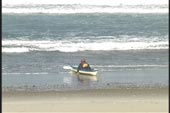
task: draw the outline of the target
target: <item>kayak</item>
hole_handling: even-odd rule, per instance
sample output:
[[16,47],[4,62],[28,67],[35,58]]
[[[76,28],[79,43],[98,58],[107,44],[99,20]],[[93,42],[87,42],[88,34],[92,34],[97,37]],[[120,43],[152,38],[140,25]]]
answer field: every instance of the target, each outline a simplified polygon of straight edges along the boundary
[[[93,69],[91,70],[79,70],[79,74],[90,75],[97,75],[98,71]],[[77,73],[77,68],[79,67],[71,66],[71,71],[75,73]]]
[[91,75],[80,74],[77,76],[78,80],[83,81],[98,81],[98,80],[97,76]]

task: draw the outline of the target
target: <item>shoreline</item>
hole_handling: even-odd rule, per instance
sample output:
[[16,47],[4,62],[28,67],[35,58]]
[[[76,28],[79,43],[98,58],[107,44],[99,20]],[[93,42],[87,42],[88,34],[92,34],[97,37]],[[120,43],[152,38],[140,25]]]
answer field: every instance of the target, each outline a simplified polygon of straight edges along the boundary
[[123,88],[119,89],[99,89],[91,90],[69,91],[52,91],[40,92],[14,91],[2,92],[2,111],[5,112],[168,112],[168,88],[153,88],[149,89],[147,88],[143,89],[133,88],[130,89]]

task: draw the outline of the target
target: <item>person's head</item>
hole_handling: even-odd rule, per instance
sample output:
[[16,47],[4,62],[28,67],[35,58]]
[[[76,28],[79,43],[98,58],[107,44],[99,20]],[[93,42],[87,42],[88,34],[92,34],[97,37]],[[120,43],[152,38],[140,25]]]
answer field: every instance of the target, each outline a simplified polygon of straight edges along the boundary
[[87,61],[85,60],[87,59],[83,58],[81,59],[81,63],[83,63]]

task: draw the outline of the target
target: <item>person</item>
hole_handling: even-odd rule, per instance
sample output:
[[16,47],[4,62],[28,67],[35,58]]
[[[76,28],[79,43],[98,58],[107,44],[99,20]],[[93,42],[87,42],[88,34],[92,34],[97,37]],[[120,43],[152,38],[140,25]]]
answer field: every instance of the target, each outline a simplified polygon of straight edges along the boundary
[[89,64],[87,63],[85,58],[83,58],[82,60],[81,58],[81,63],[79,65],[77,69],[77,72],[79,72],[79,70],[91,70],[91,68]]

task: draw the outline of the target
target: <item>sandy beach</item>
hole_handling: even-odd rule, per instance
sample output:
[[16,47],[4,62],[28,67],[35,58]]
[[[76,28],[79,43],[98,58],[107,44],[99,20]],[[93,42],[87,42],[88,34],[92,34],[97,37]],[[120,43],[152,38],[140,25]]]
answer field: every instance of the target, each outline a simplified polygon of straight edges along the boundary
[[53,91],[41,92],[13,91],[3,92],[2,99],[2,110],[4,113],[7,112],[168,112],[168,89],[166,88],[156,88],[140,89],[132,88],[130,89],[123,88],[119,89],[104,89],[73,91]]

